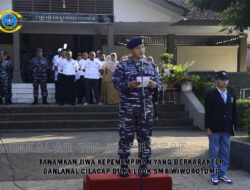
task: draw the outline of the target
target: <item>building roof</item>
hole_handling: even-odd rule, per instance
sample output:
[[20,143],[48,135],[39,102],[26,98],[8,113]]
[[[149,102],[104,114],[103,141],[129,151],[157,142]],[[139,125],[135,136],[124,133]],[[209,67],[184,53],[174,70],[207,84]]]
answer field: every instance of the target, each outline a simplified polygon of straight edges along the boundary
[[186,10],[185,18],[187,19],[183,20],[182,20],[175,24],[176,25],[183,25],[188,24],[188,25],[192,24],[197,25],[195,24],[208,25],[216,25],[220,23],[220,22],[224,17],[224,16],[213,11],[209,10],[204,10],[202,11],[188,3],[188,0],[164,0],[167,2],[185,10]]

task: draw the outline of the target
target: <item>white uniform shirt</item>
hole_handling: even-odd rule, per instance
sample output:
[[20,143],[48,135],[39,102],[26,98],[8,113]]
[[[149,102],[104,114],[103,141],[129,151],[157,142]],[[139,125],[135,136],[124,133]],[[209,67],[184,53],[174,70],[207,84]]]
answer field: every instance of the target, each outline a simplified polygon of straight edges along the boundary
[[62,73],[62,62],[67,59],[64,59],[66,58],[60,57],[55,61],[57,62],[53,65],[58,67],[58,73]]
[[56,55],[54,56],[52,61],[53,65],[56,63],[56,59],[60,58],[59,57],[59,55]]
[[70,61],[66,59],[64,59],[61,64],[63,74],[66,75],[75,75],[77,70],[78,70],[78,64],[76,60],[72,59]]
[[85,71],[85,78],[92,79],[98,79],[100,78],[100,74],[99,70],[103,69],[102,68],[102,66],[100,62],[101,61],[99,61],[95,59],[93,61],[89,59],[84,63],[83,68]]
[[221,95],[221,96],[224,101],[225,104],[227,101],[227,91],[226,89],[223,93],[217,86],[217,89]]
[[52,70],[54,70],[55,72],[55,81],[57,81],[58,73],[58,71],[56,71],[55,70],[55,65],[58,59],[60,59],[59,55],[55,55],[53,58],[52,63],[53,63]]
[[79,61],[77,59],[78,65],[78,70],[75,75],[76,79],[75,77],[76,80],[80,79],[81,76],[84,76],[84,72],[82,71],[82,67],[85,61],[86,60],[82,59]]

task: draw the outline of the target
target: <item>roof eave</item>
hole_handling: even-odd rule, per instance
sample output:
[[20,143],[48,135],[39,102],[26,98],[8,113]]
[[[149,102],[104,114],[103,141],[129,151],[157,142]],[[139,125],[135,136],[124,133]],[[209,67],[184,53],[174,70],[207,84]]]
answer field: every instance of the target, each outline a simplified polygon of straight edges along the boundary
[[162,7],[163,7],[182,16],[188,15],[186,14],[189,12],[191,11],[187,9],[186,8],[178,6],[178,5],[172,3],[165,0],[149,0],[161,6]]
[[216,26],[220,24],[221,22],[221,20],[180,20],[180,21],[173,23],[172,26],[184,26],[186,25],[193,26],[191,25],[196,26],[198,25],[203,26]]

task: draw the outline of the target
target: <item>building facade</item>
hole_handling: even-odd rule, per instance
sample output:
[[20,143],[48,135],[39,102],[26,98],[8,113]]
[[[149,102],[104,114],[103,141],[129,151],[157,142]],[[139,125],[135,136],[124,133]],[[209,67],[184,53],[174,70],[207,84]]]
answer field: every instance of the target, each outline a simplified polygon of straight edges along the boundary
[[[176,64],[182,64],[187,61],[196,60],[196,65],[192,70],[201,71],[215,71],[225,67],[227,65],[226,69],[232,72],[245,72],[247,67],[247,36],[234,33],[229,35],[220,31],[219,22],[223,17],[211,11],[201,12],[193,8],[184,0],[114,0],[11,0],[1,0],[0,12],[7,10],[13,10],[19,13],[23,16],[22,23],[22,29],[14,34],[8,34],[0,33],[0,48],[9,51],[12,56],[15,68],[14,82],[21,83],[26,83],[31,82],[29,77],[28,64],[29,60],[34,54],[34,50],[38,47],[42,47],[46,56],[50,61],[57,49],[67,43],[67,48],[72,50],[75,57],[78,52],[96,50],[103,50],[106,54],[114,51],[121,55],[128,54],[125,45],[130,38],[134,36],[144,36],[147,51],[147,55],[152,55],[158,63],[160,54],[167,52],[175,54]],[[211,58],[210,62],[207,58]]]

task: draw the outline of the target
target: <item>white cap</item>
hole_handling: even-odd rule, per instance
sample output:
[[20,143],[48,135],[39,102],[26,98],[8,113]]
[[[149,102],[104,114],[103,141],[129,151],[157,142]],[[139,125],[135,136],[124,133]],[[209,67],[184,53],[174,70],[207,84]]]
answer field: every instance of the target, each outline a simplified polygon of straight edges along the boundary
[[62,48],[60,48],[59,47],[58,52],[61,52],[62,50]]

